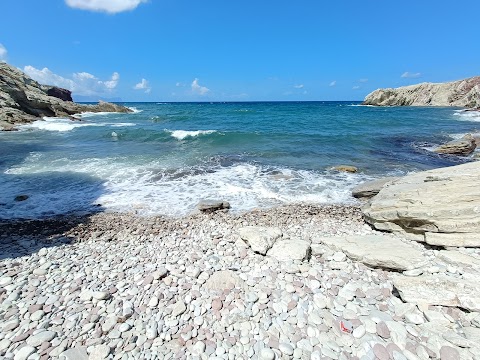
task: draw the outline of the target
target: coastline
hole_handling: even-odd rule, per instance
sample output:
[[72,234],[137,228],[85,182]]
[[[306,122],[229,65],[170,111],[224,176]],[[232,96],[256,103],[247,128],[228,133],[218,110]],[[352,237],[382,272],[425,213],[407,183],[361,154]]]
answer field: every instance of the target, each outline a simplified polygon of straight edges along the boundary
[[[440,276],[447,275],[462,281],[477,278],[480,267],[449,263],[443,255],[444,251],[373,230],[364,222],[360,208],[349,206],[317,206],[304,204],[283,206],[266,210],[255,210],[238,215],[221,212],[176,218],[135,216],[130,214],[100,213],[84,217],[66,217],[43,221],[11,222],[1,224],[0,297],[1,329],[0,354],[6,357],[25,352],[43,358],[115,358],[126,355],[130,358],[232,358],[287,359],[328,357],[338,359],[405,357],[425,359],[434,356],[444,359],[450,353],[456,358],[473,359],[478,352],[478,342],[471,340],[480,330],[480,313],[464,311],[456,307],[434,306],[402,302],[394,285],[400,273],[423,272]],[[352,236],[362,238],[370,236],[403,244],[425,260],[414,268],[391,269],[392,264],[372,266],[371,259],[352,260],[352,256],[321,241],[325,237],[338,241]],[[304,260],[277,260],[290,251],[265,256],[254,252],[240,236],[240,228],[255,226],[280,229],[283,242],[301,241],[310,243],[310,252]],[[459,253],[480,261],[479,249],[460,249]],[[469,338],[462,338],[454,331],[459,323]],[[391,249],[390,253],[400,255],[401,249]]]

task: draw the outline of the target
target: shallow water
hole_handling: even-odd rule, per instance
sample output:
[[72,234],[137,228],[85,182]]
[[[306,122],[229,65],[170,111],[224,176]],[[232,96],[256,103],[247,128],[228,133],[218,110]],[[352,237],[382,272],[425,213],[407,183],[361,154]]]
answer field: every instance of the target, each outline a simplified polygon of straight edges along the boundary
[[[453,108],[369,107],[350,102],[275,102],[268,103],[126,103],[137,111],[131,114],[84,114],[80,122],[63,119],[48,119],[23,126],[19,132],[0,132],[0,218],[36,218],[72,212],[107,211],[131,211],[146,215],[161,214],[178,216],[192,212],[200,199],[220,199],[230,201],[233,212],[300,201],[319,203],[352,203],[350,189],[365,180],[388,175],[402,175],[408,172],[458,164],[469,159],[440,156],[428,150],[436,145],[468,132],[476,132],[480,127],[478,114],[460,112]],[[356,174],[336,173],[329,168],[340,164],[356,165],[360,171]],[[16,203],[13,198],[20,194],[30,195],[26,201]]]

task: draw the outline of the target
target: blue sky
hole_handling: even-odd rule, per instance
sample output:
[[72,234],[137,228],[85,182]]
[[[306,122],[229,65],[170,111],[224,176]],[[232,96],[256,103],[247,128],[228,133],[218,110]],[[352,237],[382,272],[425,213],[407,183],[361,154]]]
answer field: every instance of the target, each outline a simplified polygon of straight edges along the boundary
[[274,100],[361,100],[370,92],[380,87],[394,87],[422,82],[442,82],[480,75],[480,47],[478,43],[478,15],[480,11],[480,1],[405,0],[401,1],[354,0],[242,1],[209,0],[199,1],[172,0],[1,0],[0,59],[20,68],[37,80],[68,88],[79,98],[120,98],[125,101],[251,101]]

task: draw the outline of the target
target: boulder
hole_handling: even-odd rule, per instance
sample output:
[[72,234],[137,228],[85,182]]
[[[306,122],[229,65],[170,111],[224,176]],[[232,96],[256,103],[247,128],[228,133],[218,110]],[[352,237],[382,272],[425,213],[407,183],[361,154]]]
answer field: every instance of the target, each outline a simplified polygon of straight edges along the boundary
[[356,198],[360,198],[367,199],[372,197],[379,193],[382,188],[387,184],[393,181],[398,179],[398,177],[386,177],[366,182],[359,185],[352,189],[352,196]]
[[239,229],[239,234],[241,239],[248,244],[253,251],[258,253],[262,255],[266,255],[267,251],[271,248],[278,239],[282,237],[282,232],[279,228],[273,227],[248,226]]
[[[65,101],[61,98],[69,99],[69,90],[49,86],[41,85],[16,68],[5,63],[0,62],[0,127],[3,129],[10,129],[9,125],[28,123],[43,117],[71,117],[72,115],[84,112],[132,112],[128,108],[115,104],[101,102],[96,105],[90,105],[78,104],[71,101]],[[55,95],[50,97],[49,93]]]
[[306,241],[297,239],[289,239],[287,240],[277,241],[267,253],[267,255],[272,257],[280,261],[290,261],[297,260],[302,261],[310,259],[311,253],[310,243]]
[[339,166],[334,166],[332,169],[336,171],[343,172],[356,173],[358,170],[358,168],[354,166],[346,165],[337,165]]
[[369,266],[402,271],[417,268],[429,262],[421,250],[393,236],[375,235],[365,235],[355,236],[335,237],[317,237],[314,242],[320,242],[335,250],[341,251],[354,260],[359,261]]
[[480,311],[480,283],[459,278],[442,275],[426,275],[424,276],[415,277],[397,276],[393,281],[393,285],[398,291],[403,301],[413,303],[421,303],[431,305],[454,307],[460,307],[472,311]]
[[474,108],[480,107],[480,76],[444,83],[424,83],[396,88],[378,89],[367,95],[363,103],[364,105],[387,106],[450,106]]
[[366,221],[379,230],[411,233],[420,235],[418,239],[435,245],[452,246],[480,246],[480,185],[480,163],[473,162],[456,166],[438,169],[412,174],[391,182],[389,186],[385,187],[367,204],[362,209]]
[[197,206],[198,210],[203,213],[210,213],[221,210],[226,210],[230,208],[230,204],[228,202],[224,201],[201,201]]
[[225,290],[231,290],[235,288],[243,288],[244,284],[243,280],[232,270],[224,270],[220,271],[215,271],[206,281],[203,286],[205,288],[209,290],[217,291],[221,292]]
[[449,142],[434,149],[434,152],[443,154],[462,155],[468,155],[472,153],[476,148],[476,144],[475,140],[471,134],[468,134],[460,139],[454,140]]
[[47,90],[47,95],[50,96],[58,98],[64,101],[68,101],[72,102],[73,100],[71,95],[72,95],[71,91],[69,90],[57,87],[52,87]]

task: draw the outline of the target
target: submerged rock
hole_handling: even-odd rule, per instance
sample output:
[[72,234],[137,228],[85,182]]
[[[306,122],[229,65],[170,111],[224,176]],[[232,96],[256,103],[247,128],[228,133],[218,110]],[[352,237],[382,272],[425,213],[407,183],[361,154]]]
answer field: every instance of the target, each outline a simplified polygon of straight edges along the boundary
[[339,166],[335,166],[331,169],[341,172],[343,172],[356,173],[358,170],[358,168],[354,166],[346,165],[337,165]]

